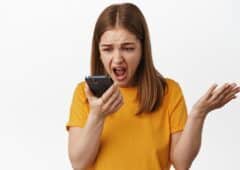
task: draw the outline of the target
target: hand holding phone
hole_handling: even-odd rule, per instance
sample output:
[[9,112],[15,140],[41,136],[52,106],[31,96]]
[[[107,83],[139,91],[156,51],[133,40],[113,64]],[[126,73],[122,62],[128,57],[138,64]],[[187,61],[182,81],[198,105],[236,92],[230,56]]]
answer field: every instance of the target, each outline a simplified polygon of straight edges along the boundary
[[117,84],[113,84],[113,82],[111,78],[107,76],[89,76],[85,78],[87,85],[85,89],[86,97],[87,97],[90,109],[90,113],[96,116],[101,119],[115,112],[122,106],[123,102],[123,98]]

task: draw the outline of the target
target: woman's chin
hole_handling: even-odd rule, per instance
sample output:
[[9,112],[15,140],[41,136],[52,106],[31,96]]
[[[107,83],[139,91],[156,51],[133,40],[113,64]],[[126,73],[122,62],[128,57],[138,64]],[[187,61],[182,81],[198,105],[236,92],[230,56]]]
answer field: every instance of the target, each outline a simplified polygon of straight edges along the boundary
[[129,80],[127,75],[120,77],[118,77],[115,75],[112,76],[113,81],[117,83],[119,87],[130,87],[131,85],[130,81]]
[[114,83],[117,83],[118,86],[122,87],[126,86],[126,83],[122,81],[114,80]]

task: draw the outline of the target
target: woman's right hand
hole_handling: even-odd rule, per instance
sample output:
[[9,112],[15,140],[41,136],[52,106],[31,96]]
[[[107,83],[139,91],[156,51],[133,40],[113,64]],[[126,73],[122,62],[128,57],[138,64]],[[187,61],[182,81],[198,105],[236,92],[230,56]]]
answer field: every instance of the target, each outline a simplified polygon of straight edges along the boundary
[[109,89],[106,90],[102,96],[98,98],[99,97],[94,96],[89,87],[86,82],[85,84],[85,89],[86,97],[87,97],[90,109],[90,113],[101,118],[104,118],[112,113],[116,112],[122,105],[123,103],[123,99],[118,86],[115,82]]

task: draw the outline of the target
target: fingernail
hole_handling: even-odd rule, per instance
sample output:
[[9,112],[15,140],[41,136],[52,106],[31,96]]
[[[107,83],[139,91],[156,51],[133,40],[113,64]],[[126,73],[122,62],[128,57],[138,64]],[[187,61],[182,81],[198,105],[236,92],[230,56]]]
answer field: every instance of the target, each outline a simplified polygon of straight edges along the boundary
[[229,83],[225,83],[224,86],[226,88],[230,86],[230,84]]

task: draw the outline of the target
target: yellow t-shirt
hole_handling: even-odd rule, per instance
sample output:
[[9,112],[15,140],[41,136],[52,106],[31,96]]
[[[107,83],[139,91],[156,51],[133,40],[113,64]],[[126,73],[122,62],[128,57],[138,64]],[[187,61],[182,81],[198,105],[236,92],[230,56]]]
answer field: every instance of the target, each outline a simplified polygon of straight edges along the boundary
[[[153,113],[144,113],[140,115],[134,115],[138,109],[137,101],[135,100],[137,93],[137,88],[120,88],[120,90],[124,100],[123,106],[116,112],[106,117],[103,130],[100,141],[101,141],[101,146],[94,165],[89,169],[94,170],[170,170],[170,164],[169,156],[170,152],[170,134],[183,130],[187,119],[187,110],[183,95],[179,85],[176,81],[166,78],[168,87],[161,107]],[[84,90],[84,82],[78,84],[75,90],[70,111],[70,115],[69,120],[66,126],[68,128],[71,126],[84,127],[88,116],[89,108]],[[147,95],[145,100],[148,100]]]

